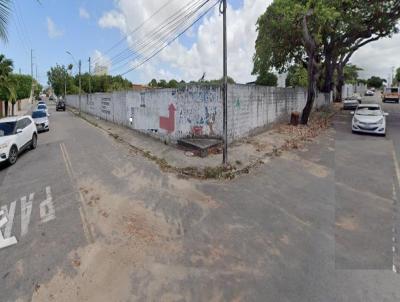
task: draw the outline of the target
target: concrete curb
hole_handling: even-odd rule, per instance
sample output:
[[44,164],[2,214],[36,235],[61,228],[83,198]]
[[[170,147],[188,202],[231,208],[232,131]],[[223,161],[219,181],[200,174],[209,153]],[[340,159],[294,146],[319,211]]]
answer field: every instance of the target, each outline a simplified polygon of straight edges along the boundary
[[[250,162],[245,166],[239,169],[232,165],[225,166],[210,166],[201,168],[189,166],[181,168],[170,165],[164,158],[160,158],[148,151],[133,145],[111,131],[102,127],[97,123],[85,117],[89,114],[84,113],[79,116],[79,112],[74,108],[67,106],[67,110],[88,123],[102,130],[114,138],[118,142],[127,146],[135,151],[135,152],[157,164],[163,172],[174,173],[181,177],[198,179],[203,180],[219,180],[224,179],[231,180],[241,175],[250,173],[254,169],[260,166],[270,159],[275,157],[279,157],[285,150],[282,146],[278,148],[274,148],[272,152],[267,153],[253,161]],[[328,115],[327,120],[330,120],[338,112],[333,112],[332,114]]]

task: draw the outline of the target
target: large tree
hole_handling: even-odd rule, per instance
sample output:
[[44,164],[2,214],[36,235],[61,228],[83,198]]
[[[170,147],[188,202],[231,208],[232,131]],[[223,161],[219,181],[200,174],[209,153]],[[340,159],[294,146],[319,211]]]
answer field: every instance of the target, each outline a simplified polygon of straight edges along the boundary
[[257,22],[258,30],[258,36],[256,42],[256,52],[254,58],[254,68],[253,73],[258,74],[263,70],[269,70],[274,67],[280,71],[286,71],[290,65],[299,64],[307,68],[309,81],[308,86],[309,99],[302,116],[302,123],[307,122],[308,114],[311,109],[317,81],[321,90],[328,93],[334,89],[334,76],[336,70],[337,77],[336,90],[340,92],[344,82],[344,68],[352,56],[360,47],[384,37],[390,36],[398,31],[396,24],[400,17],[400,0],[354,0],[350,1],[336,0],[274,0]]
[[[340,100],[342,95],[341,91],[345,81],[345,67],[349,62],[353,54],[360,48],[370,43],[398,32],[397,24],[400,17],[400,0],[363,0],[341,1],[332,1],[340,13],[338,17],[331,28],[326,28],[323,34],[323,53],[324,57],[323,72],[323,85],[319,88],[324,92],[330,92],[336,84],[336,98]],[[333,76],[336,71],[336,83]]]
[[258,19],[257,24],[258,36],[256,42],[256,52],[254,58],[254,65],[253,74],[260,74],[274,68],[280,72],[286,72],[291,65],[296,64],[303,66],[307,69],[307,101],[302,113],[301,119],[301,123],[307,124],[311,110],[313,106],[316,90],[317,79],[319,75],[321,62],[322,36],[324,29],[332,25],[338,14],[336,9],[330,1],[326,0],[309,0],[305,1],[287,0],[274,0],[263,15]]
[[386,82],[386,80],[381,78],[377,76],[373,76],[367,80],[367,83],[369,87],[373,87],[378,89],[382,87],[384,82]]
[[[6,89],[6,88],[8,84],[8,78],[11,73],[13,69],[13,64],[12,60],[8,59],[2,54],[0,54],[0,89]],[[9,101],[7,96],[0,96],[0,102],[3,101],[4,103],[5,114],[7,117],[8,113],[8,101]],[[1,104],[0,105],[2,108]]]

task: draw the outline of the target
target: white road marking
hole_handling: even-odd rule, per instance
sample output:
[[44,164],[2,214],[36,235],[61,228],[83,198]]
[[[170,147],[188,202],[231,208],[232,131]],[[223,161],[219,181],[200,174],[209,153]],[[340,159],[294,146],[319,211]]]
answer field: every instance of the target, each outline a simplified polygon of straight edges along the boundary
[[31,193],[29,197],[29,201],[27,203],[27,199],[26,196],[22,197],[21,200],[21,237],[25,236],[27,234],[29,227],[30,219],[32,210],[32,206],[34,197],[34,193]]
[[[80,190],[78,188],[77,190],[79,194],[81,205],[79,208],[80,213],[84,232],[86,238],[89,243],[93,243],[94,241],[93,231],[90,226],[87,219],[86,211],[85,207],[84,198]],[[60,143],[60,147],[62,156],[65,164],[67,173],[70,179],[72,185],[76,188],[78,187],[74,176],[74,171],[70,160],[69,155],[65,146],[64,143]]]
[[[3,234],[0,229],[0,249],[13,245],[17,244],[17,241],[15,237],[4,238]],[[0,228],[7,224],[8,222],[8,220],[5,214],[5,211],[1,210],[0,213],[0,217],[2,217],[0,220]]]
[[55,211],[54,206],[52,200],[51,192],[51,188],[49,187],[50,186],[46,187],[46,196],[47,196],[46,200],[42,201],[40,204],[40,213],[41,223],[45,223],[50,221],[56,218],[55,215]]
[[6,226],[4,232],[4,238],[8,238],[11,237],[11,232],[13,224],[15,212],[16,205],[16,201],[13,201],[10,205],[9,209],[8,210],[7,205],[2,206],[1,209],[8,221],[6,224]]

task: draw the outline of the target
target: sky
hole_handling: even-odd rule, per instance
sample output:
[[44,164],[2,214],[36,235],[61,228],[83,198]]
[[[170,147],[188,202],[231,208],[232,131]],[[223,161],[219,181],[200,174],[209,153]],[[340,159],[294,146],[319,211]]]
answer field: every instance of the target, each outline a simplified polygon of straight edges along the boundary
[[[96,63],[108,66],[113,75],[122,74],[135,83],[148,83],[152,78],[169,80],[173,78],[187,81],[200,79],[205,72],[205,79],[214,79],[222,77],[222,18],[217,5],[213,8],[190,29],[171,44],[158,43],[156,38],[162,36],[164,24],[176,14],[199,0],[22,0],[14,0],[13,9],[8,28],[9,34],[8,43],[0,42],[0,51],[13,60],[15,71],[30,74],[31,70],[30,57],[33,48],[34,66],[34,76],[37,68],[39,81],[43,84],[47,83],[46,71],[56,64],[68,64],[82,59],[82,72],[87,72],[89,68],[89,56],[92,60],[92,69]],[[257,17],[265,11],[271,0],[228,0],[227,20],[228,54],[228,74],[242,84],[256,79],[251,75],[255,41]],[[390,39],[384,39],[370,44],[359,50],[350,61],[364,69],[359,73],[364,79],[373,75],[388,78],[393,67],[400,67],[400,34]],[[165,47],[161,52],[148,61],[143,61],[161,47]],[[202,12],[217,1],[209,1],[210,5],[203,7]],[[194,14],[191,20],[197,19],[198,15]],[[74,58],[67,54],[66,50],[72,53]],[[77,64],[74,64],[74,72],[77,72]]]

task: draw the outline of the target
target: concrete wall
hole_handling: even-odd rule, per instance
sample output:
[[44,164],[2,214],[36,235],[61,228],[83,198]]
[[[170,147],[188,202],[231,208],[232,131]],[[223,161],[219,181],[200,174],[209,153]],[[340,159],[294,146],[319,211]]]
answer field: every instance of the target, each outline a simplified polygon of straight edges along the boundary
[[[222,136],[222,92],[219,86],[203,86],[191,85],[178,89],[161,89],[147,90],[142,92],[134,91],[111,93],[97,93],[90,96],[84,95],[81,100],[81,110],[85,112],[115,123],[120,124],[151,135],[162,140],[176,140],[190,135],[199,136],[203,135]],[[301,111],[305,105],[307,93],[303,88],[282,88],[235,84],[228,87],[228,133],[229,141],[240,139],[256,132],[287,116],[294,111]],[[331,94],[318,94],[315,103],[315,107],[325,106],[331,102]],[[79,98],[75,95],[68,95],[66,101],[68,106],[79,108]],[[128,121],[132,117],[132,124]]]
[[363,96],[365,93],[367,89],[367,86],[364,84],[356,84],[358,85],[350,84],[345,84],[343,87],[342,94],[342,98],[350,97],[355,93],[359,93]]

